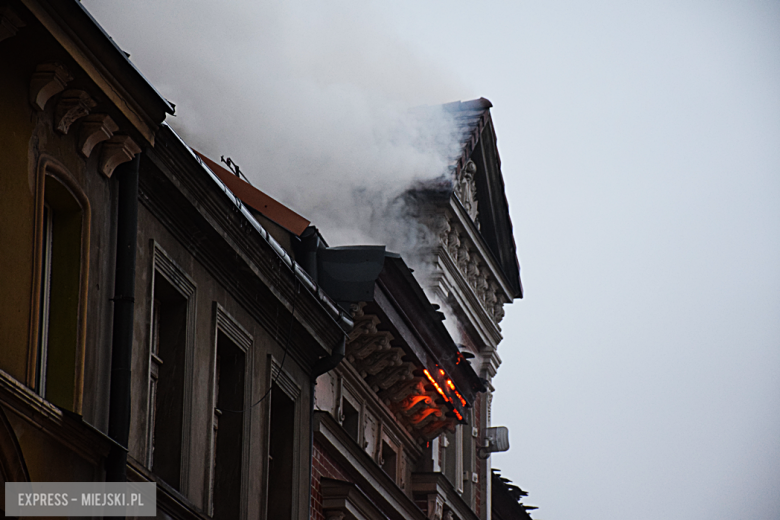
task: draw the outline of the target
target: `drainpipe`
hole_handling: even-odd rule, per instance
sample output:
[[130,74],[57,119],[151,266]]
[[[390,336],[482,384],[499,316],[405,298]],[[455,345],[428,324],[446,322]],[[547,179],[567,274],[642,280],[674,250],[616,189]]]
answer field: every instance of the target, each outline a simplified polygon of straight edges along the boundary
[[307,518],[311,520],[312,508],[312,477],[313,455],[314,413],[315,388],[317,378],[327,372],[335,368],[345,356],[345,350],[347,337],[346,333],[337,346],[332,352],[330,356],[319,359],[315,364],[313,368],[312,379],[310,394],[311,411],[310,420],[310,435],[309,458],[310,462],[308,483],[310,490],[310,496],[308,502],[308,507],[309,513]]
[[336,367],[345,356],[346,334],[332,352],[331,355],[320,359],[314,364],[312,378],[313,382],[316,383],[316,379],[320,376]]
[[136,243],[138,223],[138,190],[140,158],[142,154],[138,154],[128,163],[124,163],[117,168],[118,185],[117,238],[115,276],[115,296],[111,299],[114,303],[108,436],[118,444],[112,447],[106,461],[106,482],[125,482],[127,478],[126,469],[131,413],[131,372],[134,314],[134,301],[136,258]]
[[315,226],[310,226],[300,235],[300,242],[295,243],[296,251],[296,261],[304,269],[315,284],[318,284],[317,255],[319,250],[325,247],[317,229]]

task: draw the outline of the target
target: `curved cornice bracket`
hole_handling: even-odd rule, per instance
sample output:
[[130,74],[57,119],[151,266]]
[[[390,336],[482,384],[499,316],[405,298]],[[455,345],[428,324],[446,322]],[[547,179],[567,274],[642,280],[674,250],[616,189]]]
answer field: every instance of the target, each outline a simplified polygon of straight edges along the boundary
[[6,6],[0,9],[0,42],[6,39],[16,35],[19,29],[25,27],[26,25],[16,14],[10,7]]
[[125,162],[132,160],[135,155],[141,152],[141,149],[130,136],[124,135],[118,135],[113,137],[104,143],[102,149],[100,165],[100,170],[106,177],[110,178],[117,166]]
[[94,114],[86,117],[81,123],[78,149],[80,154],[87,158],[90,156],[95,146],[101,142],[111,139],[119,127],[108,114]]
[[72,124],[77,120],[88,115],[92,109],[97,105],[96,101],[86,92],[81,90],[68,90],[63,93],[58,100],[55,112],[55,126],[56,130],[63,134],[67,134]]
[[32,76],[30,84],[30,101],[36,109],[44,110],[47,102],[55,95],[64,90],[67,85],[73,78],[64,66],[55,62],[51,62],[38,65],[35,72]]

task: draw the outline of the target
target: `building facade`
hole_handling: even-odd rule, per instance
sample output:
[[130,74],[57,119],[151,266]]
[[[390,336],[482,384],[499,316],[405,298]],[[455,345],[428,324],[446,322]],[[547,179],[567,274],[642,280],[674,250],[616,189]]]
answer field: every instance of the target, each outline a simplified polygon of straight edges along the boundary
[[0,475],[4,481],[122,481],[157,482],[158,518],[449,518],[491,518],[491,380],[501,360],[497,354],[503,305],[522,295],[488,100],[446,105],[462,128],[461,155],[453,160],[452,182],[411,189],[414,217],[436,237],[431,246],[405,259],[380,247],[331,247],[310,222],[187,145],[163,120],[175,111],[134,66],[78,1],[4,0],[0,4],[0,262],[4,298],[0,300]]

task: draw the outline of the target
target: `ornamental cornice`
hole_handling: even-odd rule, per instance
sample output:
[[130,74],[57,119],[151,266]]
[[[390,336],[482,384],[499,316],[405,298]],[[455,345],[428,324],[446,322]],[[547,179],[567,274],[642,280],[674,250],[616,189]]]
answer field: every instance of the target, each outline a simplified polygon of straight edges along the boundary
[[399,423],[420,443],[428,442],[444,431],[453,431],[458,422],[451,410],[455,405],[448,406],[444,400],[449,394],[434,387],[432,381],[424,376],[424,367],[408,361],[404,350],[398,346],[393,335],[386,331],[379,330],[380,320],[377,315],[364,313],[364,303],[353,306],[354,327],[349,335],[346,345],[346,361],[386,406]]
[[471,324],[477,330],[488,350],[495,349],[502,338],[500,324],[504,316],[503,305],[512,301],[512,292],[498,264],[479,233],[476,224],[463,206],[457,195],[453,193],[447,205],[439,206],[439,212],[426,215],[427,224],[436,238],[427,261],[430,265],[429,287],[442,302],[454,301]]
[[488,247],[481,235],[476,223],[470,218],[466,210],[457,197],[453,196],[450,198],[449,211],[445,211],[444,217],[452,229],[455,222],[454,228],[459,232],[461,237],[467,237],[469,242],[465,245],[471,250],[477,253],[481,261],[490,272],[501,291],[509,303],[513,300],[512,293],[510,286],[493,254]]

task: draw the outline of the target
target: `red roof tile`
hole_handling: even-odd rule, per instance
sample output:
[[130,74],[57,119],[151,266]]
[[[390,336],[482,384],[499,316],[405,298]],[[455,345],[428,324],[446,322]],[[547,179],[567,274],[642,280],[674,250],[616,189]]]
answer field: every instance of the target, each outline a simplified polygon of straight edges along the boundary
[[232,173],[212,160],[197,151],[193,150],[233,193],[237,197],[244,203],[292,233],[299,237],[311,222]]

